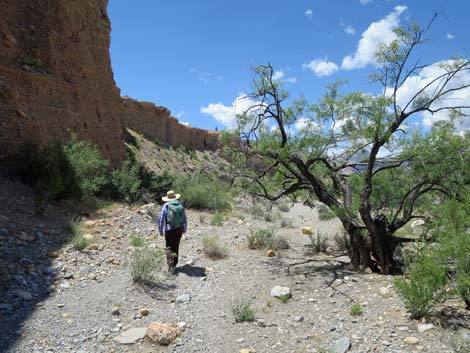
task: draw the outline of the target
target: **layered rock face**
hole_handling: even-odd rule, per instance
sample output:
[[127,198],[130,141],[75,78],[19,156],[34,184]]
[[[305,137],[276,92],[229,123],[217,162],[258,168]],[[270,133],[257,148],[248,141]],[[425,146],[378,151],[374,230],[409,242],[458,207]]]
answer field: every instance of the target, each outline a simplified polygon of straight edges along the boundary
[[218,147],[218,133],[195,128],[190,128],[179,123],[176,118],[171,117],[169,110],[163,107],[154,105],[153,103],[141,102],[128,98],[123,98],[122,121],[125,126],[142,133],[148,138],[152,140],[157,140],[169,145],[182,145],[194,149],[215,151]]
[[127,125],[143,134],[170,144],[181,144],[193,148],[214,150],[217,146],[217,135],[203,130],[188,128],[178,123],[165,108],[148,103],[140,103],[127,99],[122,99],[114,81],[109,52],[111,26],[107,13],[107,0],[40,0],[32,1],[0,0],[1,15],[0,20],[0,159],[28,139],[43,144],[54,140],[67,141],[72,133],[97,145],[104,155],[116,164],[124,157],[123,130]]

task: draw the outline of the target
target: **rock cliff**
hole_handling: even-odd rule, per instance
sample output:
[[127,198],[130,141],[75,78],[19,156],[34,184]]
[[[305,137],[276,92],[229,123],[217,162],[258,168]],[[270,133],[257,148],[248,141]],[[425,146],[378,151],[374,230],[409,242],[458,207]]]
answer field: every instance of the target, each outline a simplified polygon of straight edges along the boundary
[[191,148],[216,150],[217,146],[217,134],[202,130],[186,127],[170,116],[170,112],[165,108],[120,97],[120,90],[116,87],[111,66],[109,51],[111,26],[107,13],[107,0],[42,0],[30,1],[0,0],[1,15],[0,20],[0,159],[27,139],[43,143],[55,140],[66,141],[73,133],[96,144],[105,156],[116,164],[124,157],[123,130],[128,126],[151,138],[158,139],[167,144],[181,144]]

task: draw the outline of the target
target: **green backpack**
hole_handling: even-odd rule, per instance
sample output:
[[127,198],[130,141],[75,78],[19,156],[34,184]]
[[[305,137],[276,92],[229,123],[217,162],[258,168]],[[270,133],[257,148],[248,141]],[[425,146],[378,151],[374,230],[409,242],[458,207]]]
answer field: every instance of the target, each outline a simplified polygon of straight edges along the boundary
[[183,227],[184,223],[184,215],[183,217],[184,211],[183,206],[180,201],[176,200],[173,200],[168,202],[167,223],[170,227],[172,229],[180,228]]

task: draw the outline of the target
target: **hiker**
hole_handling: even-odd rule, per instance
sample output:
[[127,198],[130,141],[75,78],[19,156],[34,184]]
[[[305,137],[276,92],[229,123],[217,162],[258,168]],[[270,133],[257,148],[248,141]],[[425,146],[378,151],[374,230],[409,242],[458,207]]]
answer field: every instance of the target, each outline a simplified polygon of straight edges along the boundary
[[165,203],[160,214],[158,221],[158,226],[160,235],[164,234],[166,246],[166,255],[169,273],[173,273],[178,261],[178,254],[180,241],[187,228],[187,221],[185,211],[182,203],[178,200],[181,195],[176,193],[171,189],[162,199]]

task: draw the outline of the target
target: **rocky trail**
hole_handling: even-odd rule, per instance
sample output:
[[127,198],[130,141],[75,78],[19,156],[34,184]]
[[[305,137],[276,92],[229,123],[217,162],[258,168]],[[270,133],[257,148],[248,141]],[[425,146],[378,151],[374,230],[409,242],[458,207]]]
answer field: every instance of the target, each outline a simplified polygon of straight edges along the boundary
[[[90,352],[258,352],[332,352],[345,353],[382,352],[401,353],[418,351],[452,353],[451,338],[458,336],[468,339],[470,334],[461,327],[469,323],[463,319],[456,323],[446,320],[429,323],[411,321],[392,286],[393,277],[367,273],[351,273],[346,270],[348,257],[336,251],[312,256],[307,254],[309,237],[302,233],[302,227],[309,226],[327,236],[331,239],[341,228],[336,221],[320,222],[315,211],[297,204],[281,217],[291,219],[292,227],[281,227],[278,211],[272,223],[250,215],[249,211],[239,208],[220,226],[210,225],[211,213],[189,210],[189,229],[182,242],[179,267],[175,276],[162,275],[160,281],[152,287],[133,284],[129,268],[129,260],[134,249],[129,238],[136,235],[144,238],[148,247],[163,247],[164,239],[158,236],[153,217],[153,206],[131,207],[117,204],[107,209],[81,213],[84,230],[94,241],[86,251],[76,251],[66,240],[67,224],[80,206],[67,204],[50,207],[44,217],[35,217],[29,188],[2,177],[0,188],[0,224],[2,276],[9,276],[10,281],[0,290],[0,352]],[[245,239],[252,229],[273,228],[289,240],[289,249],[277,251],[275,256],[267,257],[265,251],[248,250]],[[148,326],[155,322],[175,325],[180,336],[167,346],[157,344],[144,335]],[[221,260],[211,260],[203,254],[201,240],[204,235],[218,235],[221,243],[228,246],[230,256]],[[253,322],[236,323],[231,308],[241,300],[250,302],[256,314]],[[271,291],[276,286],[288,287],[292,297],[284,302],[272,296]],[[352,316],[352,305],[360,306],[362,314]]]

